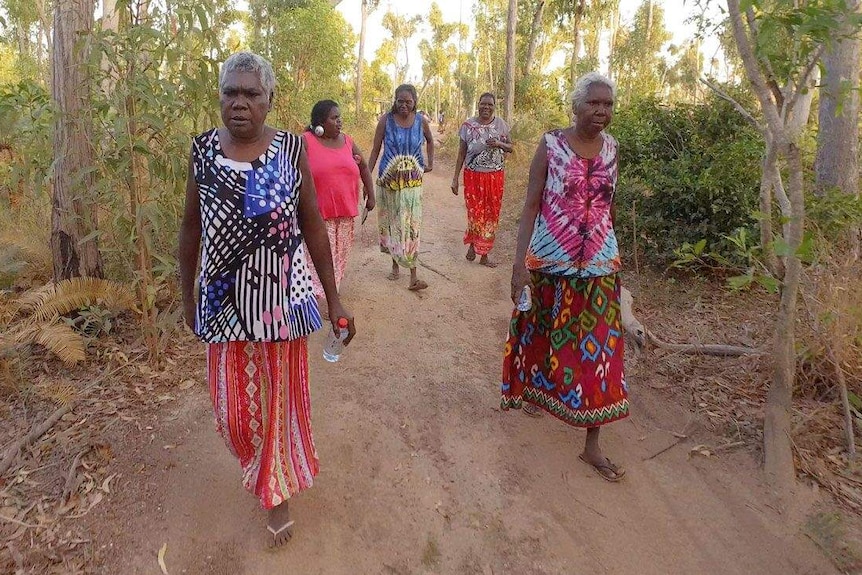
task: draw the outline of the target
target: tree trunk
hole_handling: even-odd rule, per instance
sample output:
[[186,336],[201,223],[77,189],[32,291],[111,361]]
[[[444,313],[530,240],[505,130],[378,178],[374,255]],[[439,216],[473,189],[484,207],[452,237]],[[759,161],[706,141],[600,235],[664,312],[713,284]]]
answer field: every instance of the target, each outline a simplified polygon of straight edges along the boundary
[[89,197],[94,183],[93,173],[92,125],[89,116],[89,81],[87,67],[88,36],[92,29],[94,16],[94,0],[66,0],[54,2],[52,73],[52,96],[58,111],[53,140],[54,159],[51,246],[53,261],[53,273],[55,281],[78,276],[103,277],[102,264],[96,238],[87,236],[97,229],[96,203]]
[[585,8],[585,4],[586,0],[576,0],[575,10],[572,18],[573,24],[572,38],[573,44],[570,65],[570,87],[573,91],[578,76],[577,65],[579,57],[580,43],[580,30]]
[[356,68],[355,97],[355,112],[357,121],[361,118],[362,112],[362,81],[365,51],[366,32],[368,12],[368,0],[361,0],[361,19],[359,40],[358,57]]
[[773,248],[772,205],[772,197],[773,189],[778,183],[772,180],[776,173],[780,176],[777,166],[778,153],[776,147],[772,142],[770,137],[765,135],[765,148],[762,163],[762,169],[759,202],[759,209],[761,213],[760,226],[760,243],[762,247],[764,260],[769,271],[776,278],[780,277],[779,261]]
[[786,227],[785,239],[792,253],[786,258],[786,266],[776,327],[774,345],[774,369],[773,380],[768,392],[764,426],[764,466],[768,481],[782,493],[788,493],[795,481],[795,473],[791,442],[791,425],[790,416],[796,367],[795,344],[795,332],[797,297],[802,270],[801,262],[796,253],[803,237],[805,216],[803,170],[801,152],[795,143],[787,146],[787,154],[789,171],[788,190],[793,212],[791,220]]
[[[859,177],[858,154],[860,97],[858,92],[860,71],[860,45],[862,41],[857,36],[836,42],[824,56],[825,75],[821,84],[819,112],[819,128],[817,138],[817,150],[815,163],[816,181],[815,193],[822,195],[830,188],[837,188],[848,194],[858,194]],[[859,9],[860,3],[856,1],[855,10]]]
[[545,0],[539,0],[533,15],[528,44],[524,60],[523,69],[523,76],[528,77],[532,72],[532,68],[534,61],[538,40],[542,27],[543,16],[546,3]]
[[613,80],[614,74],[614,57],[617,39],[617,35],[620,24],[620,17],[619,0],[612,6],[613,12],[611,19],[611,25],[609,45],[608,66],[608,77]]
[[513,123],[514,105],[515,77],[516,39],[517,15],[517,0],[509,0],[508,7],[506,48],[505,91],[505,119],[510,125]]

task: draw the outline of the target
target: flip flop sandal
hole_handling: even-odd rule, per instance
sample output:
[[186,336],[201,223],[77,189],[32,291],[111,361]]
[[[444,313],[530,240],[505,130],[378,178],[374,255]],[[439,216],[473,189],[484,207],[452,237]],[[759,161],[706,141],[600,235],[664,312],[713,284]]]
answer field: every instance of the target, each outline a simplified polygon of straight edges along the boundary
[[[274,549],[288,542],[292,538],[294,521],[290,519],[287,523],[277,530],[268,525],[267,524],[267,529],[272,535],[272,539],[268,544],[269,549]],[[279,542],[279,539],[284,531],[287,531],[286,536],[283,541]]]
[[465,254],[465,259],[472,262],[476,259],[476,254],[474,250],[472,249],[468,249],[468,251],[466,255]]
[[428,284],[422,280],[418,280],[414,283],[412,284],[407,288],[411,291],[419,291],[428,288]]
[[618,482],[623,479],[625,475],[625,471],[614,464],[607,458],[605,458],[605,463],[596,465],[590,462],[584,458],[583,454],[579,455],[580,460],[593,468],[598,475],[607,481],[612,482]]
[[542,417],[542,412],[541,408],[529,403],[524,403],[522,406],[522,410],[525,415],[536,418]]

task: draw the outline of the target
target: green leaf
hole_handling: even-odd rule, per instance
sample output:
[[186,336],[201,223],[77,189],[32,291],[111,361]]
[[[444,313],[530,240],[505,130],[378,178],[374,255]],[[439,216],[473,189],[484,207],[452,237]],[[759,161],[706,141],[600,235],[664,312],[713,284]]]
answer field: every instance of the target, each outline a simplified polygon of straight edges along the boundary
[[700,256],[705,248],[708,241],[704,238],[697,242],[693,247],[693,251],[695,256]]
[[848,399],[850,404],[858,411],[862,411],[862,399],[857,395],[851,391],[848,390]]
[[763,276],[759,275],[755,277],[755,281],[763,287],[770,293],[778,293],[780,286],[780,282],[776,278],[769,276]]
[[754,279],[752,275],[747,274],[745,275],[735,276],[728,278],[727,282],[730,288],[736,291],[744,289],[750,286],[753,280]]
[[796,255],[805,263],[809,264],[813,262],[815,258],[815,247],[813,234],[808,230],[804,235],[803,239],[796,251]]
[[793,251],[785,240],[781,238],[777,238],[773,243],[773,249],[775,254],[780,257],[788,257],[792,255]]

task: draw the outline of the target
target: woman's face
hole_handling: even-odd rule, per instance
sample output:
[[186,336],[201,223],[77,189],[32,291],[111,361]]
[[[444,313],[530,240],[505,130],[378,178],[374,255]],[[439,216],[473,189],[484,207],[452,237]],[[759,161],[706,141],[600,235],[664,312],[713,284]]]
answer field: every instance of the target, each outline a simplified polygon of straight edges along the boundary
[[478,106],[478,114],[480,119],[485,120],[489,120],[494,117],[495,109],[495,99],[489,96],[485,96],[480,99]]
[[415,103],[415,99],[410,91],[404,90],[396,94],[395,107],[398,114],[405,116],[414,111]]
[[606,128],[611,122],[613,114],[614,99],[610,88],[602,84],[594,84],[589,87],[585,101],[574,110],[576,117],[576,127],[588,133],[596,134]]
[[221,118],[225,126],[233,137],[237,139],[250,139],[261,135],[270,106],[270,94],[266,93],[257,74],[253,72],[239,71],[226,73],[220,93]]
[[340,134],[342,127],[342,122],[339,107],[332,107],[326,119],[323,124],[324,132],[324,136],[330,138],[335,138]]

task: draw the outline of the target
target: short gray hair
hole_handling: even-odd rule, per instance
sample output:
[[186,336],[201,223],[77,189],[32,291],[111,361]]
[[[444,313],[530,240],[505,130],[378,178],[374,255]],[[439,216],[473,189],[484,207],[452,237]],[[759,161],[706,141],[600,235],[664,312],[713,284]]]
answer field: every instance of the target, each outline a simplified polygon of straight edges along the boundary
[[269,61],[255,53],[245,51],[232,54],[225,60],[220,69],[219,78],[219,89],[221,90],[224,86],[224,80],[227,74],[234,72],[252,72],[257,74],[262,86],[268,97],[273,93],[275,86],[275,76],[272,66]]
[[585,74],[578,78],[575,84],[575,87],[570,96],[569,100],[573,110],[577,109],[581,104],[585,103],[589,89],[594,85],[603,85],[609,88],[611,92],[612,98],[616,99],[616,85],[612,80],[597,72],[593,71]]

